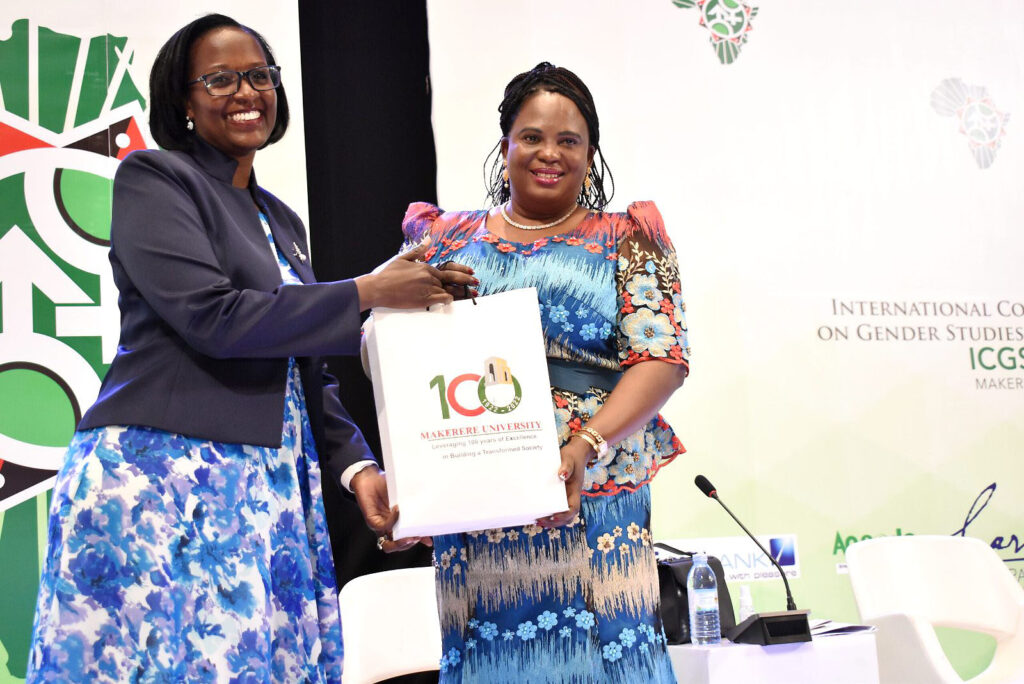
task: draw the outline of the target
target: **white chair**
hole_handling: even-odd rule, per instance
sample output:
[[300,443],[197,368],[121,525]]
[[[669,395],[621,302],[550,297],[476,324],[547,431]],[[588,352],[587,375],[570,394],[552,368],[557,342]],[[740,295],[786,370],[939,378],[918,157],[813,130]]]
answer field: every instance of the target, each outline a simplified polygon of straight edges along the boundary
[[434,588],[434,568],[426,567],[379,572],[359,577],[346,583],[339,593],[344,649],[343,684],[368,684],[404,674],[440,669],[441,633]]
[[1024,590],[993,549],[978,539],[962,537],[915,535],[872,539],[853,544],[846,550],[846,562],[861,620],[877,627],[877,645],[881,684],[961,684],[962,680],[950,664],[939,643],[934,626],[951,627],[985,633],[995,638],[997,645],[993,660],[987,669],[968,681],[972,684],[1024,682]]

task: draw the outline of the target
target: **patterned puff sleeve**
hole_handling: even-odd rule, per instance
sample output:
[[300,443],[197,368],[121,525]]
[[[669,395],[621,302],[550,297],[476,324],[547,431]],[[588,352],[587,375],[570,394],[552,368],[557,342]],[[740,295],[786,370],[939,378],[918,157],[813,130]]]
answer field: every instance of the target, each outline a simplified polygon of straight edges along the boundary
[[685,365],[689,371],[690,348],[688,344],[684,302],[682,296],[675,251],[665,230],[661,215],[653,202],[634,202],[628,208],[624,219],[617,228],[618,262],[616,274],[619,307],[617,333],[618,358],[624,368],[639,362],[654,359]]
[[[403,251],[408,248],[420,242],[431,230],[435,221],[441,212],[437,206],[424,202],[416,202],[409,205],[402,223],[402,227],[404,238]],[[433,250],[424,256],[427,261],[433,256]]]

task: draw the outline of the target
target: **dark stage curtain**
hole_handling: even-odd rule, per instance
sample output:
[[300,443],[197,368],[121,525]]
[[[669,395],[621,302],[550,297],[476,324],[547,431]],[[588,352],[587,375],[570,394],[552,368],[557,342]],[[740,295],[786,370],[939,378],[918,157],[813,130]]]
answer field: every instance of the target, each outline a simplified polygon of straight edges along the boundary
[[[338,280],[366,273],[395,253],[401,242],[401,220],[410,201],[436,201],[436,163],[432,131],[426,3],[403,0],[344,1],[340,2],[299,2],[311,247],[319,280]],[[430,563],[430,550],[422,546],[404,553],[387,555],[376,550],[375,536],[366,526],[350,494],[325,479],[324,495],[339,584],[369,572]],[[329,360],[330,370],[340,379],[342,400],[379,458],[379,440],[371,386],[357,358],[337,357]],[[425,679],[436,681],[436,672]]]

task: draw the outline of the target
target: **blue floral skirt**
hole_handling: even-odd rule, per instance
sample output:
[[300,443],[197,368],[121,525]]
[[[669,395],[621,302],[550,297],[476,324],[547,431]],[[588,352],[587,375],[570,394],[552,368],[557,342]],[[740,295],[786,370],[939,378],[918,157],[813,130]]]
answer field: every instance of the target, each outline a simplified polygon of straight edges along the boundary
[[323,509],[319,466],[296,366],[290,363],[281,449],[204,441],[145,427],[111,426],[76,433],[55,482],[50,516],[48,546],[37,605],[27,681],[154,682],[340,682],[342,650],[335,575]]
[[590,684],[607,682],[647,684],[675,682],[661,621],[656,564],[649,531],[650,487],[643,486],[633,492],[623,491],[613,496],[584,496],[578,520],[562,528],[548,530],[532,525],[440,536],[433,539],[442,632],[441,682]]

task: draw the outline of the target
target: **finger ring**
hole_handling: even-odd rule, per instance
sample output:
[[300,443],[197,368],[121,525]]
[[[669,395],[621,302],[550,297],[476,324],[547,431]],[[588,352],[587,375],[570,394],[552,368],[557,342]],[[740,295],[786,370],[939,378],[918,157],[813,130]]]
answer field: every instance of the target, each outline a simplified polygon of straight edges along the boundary
[[379,550],[383,551],[383,544],[391,539],[386,536],[379,536],[376,541],[376,545]]

